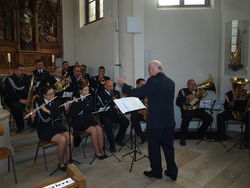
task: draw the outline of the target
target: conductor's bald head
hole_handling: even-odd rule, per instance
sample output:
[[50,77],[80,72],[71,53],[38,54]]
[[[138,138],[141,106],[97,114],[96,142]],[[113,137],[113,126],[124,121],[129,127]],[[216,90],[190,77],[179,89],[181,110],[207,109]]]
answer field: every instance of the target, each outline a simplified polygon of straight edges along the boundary
[[157,60],[153,60],[153,62],[152,60],[148,66],[148,71],[150,76],[154,76],[160,72],[162,72],[162,66],[161,62]]

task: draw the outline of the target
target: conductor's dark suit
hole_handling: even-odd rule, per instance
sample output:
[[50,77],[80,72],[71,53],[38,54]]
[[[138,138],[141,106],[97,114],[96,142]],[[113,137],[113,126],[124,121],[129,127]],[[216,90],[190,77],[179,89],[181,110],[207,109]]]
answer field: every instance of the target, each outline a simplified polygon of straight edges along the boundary
[[174,142],[174,131],[175,125],[173,104],[175,88],[175,83],[163,73],[159,73],[156,75],[150,77],[147,81],[145,85],[139,88],[132,89],[132,87],[126,84],[123,85],[122,90],[125,93],[131,96],[143,97],[146,96],[148,97],[148,116],[147,127],[148,147],[148,151],[150,163],[152,169],[152,173],[157,176],[162,174],[162,166],[161,161],[160,146],[162,146],[164,152],[167,165],[167,171],[170,176],[176,177],[178,170],[175,162],[174,155],[173,140]]

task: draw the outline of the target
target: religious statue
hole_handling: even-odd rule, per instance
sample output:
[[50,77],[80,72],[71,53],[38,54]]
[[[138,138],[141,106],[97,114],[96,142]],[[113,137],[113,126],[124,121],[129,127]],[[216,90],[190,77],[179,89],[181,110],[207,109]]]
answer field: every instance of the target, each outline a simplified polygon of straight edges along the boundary
[[21,40],[21,49],[24,50],[34,50],[33,33],[34,17],[32,12],[29,8],[29,2],[26,0],[24,2],[24,9],[21,15],[21,32],[20,36]]

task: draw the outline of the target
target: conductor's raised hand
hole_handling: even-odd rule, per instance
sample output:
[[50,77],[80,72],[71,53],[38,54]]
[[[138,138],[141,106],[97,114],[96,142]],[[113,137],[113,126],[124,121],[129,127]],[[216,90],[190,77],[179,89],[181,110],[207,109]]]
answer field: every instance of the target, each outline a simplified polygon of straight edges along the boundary
[[118,77],[117,80],[118,85],[121,87],[125,82],[125,78],[123,77]]

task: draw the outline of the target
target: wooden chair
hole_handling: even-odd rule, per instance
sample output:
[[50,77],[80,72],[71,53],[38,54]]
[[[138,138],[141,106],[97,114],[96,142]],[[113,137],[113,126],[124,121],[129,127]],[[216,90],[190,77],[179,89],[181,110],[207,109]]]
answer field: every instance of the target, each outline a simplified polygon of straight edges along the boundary
[[40,147],[42,147],[44,162],[45,167],[45,171],[48,171],[47,162],[46,154],[45,151],[46,149],[57,145],[55,142],[46,141],[42,140],[39,140],[38,143],[35,156],[34,159],[34,165],[35,165],[37,157],[39,150]]
[[[17,180],[15,168],[15,164],[12,152],[10,148],[6,147],[0,147],[0,159],[4,159],[8,158],[8,172],[10,172],[10,158],[11,160],[13,169],[15,184],[17,184]],[[4,132],[4,128],[1,124],[0,126],[0,136],[3,136]]]

